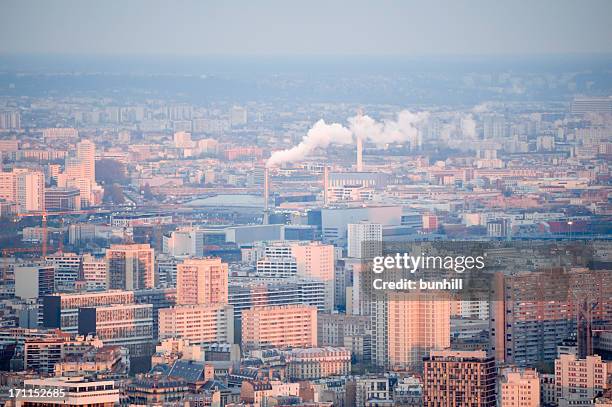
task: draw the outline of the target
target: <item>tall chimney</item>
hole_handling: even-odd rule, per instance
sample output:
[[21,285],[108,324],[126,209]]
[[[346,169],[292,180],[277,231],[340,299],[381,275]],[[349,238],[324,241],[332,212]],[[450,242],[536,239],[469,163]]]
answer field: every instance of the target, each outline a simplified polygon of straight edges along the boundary
[[328,190],[329,186],[329,170],[327,165],[324,165],[323,178],[323,196],[324,206],[327,207],[329,202]]
[[[357,153],[356,162],[356,168],[357,172],[362,172],[363,170],[363,141],[361,137],[357,136],[356,155]],[[359,107],[357,110],[357,114],[359,117],[363,116],[363,108]]]
[[356,164],[357,172],[362,172],[363,170],[363,143],[361,137],[357,137],[357,148],[356,146],[357,152],[357,159]]
[[269,171],[268,167],[264,167],[264,205],[263,224],[268,224],[269,222]]

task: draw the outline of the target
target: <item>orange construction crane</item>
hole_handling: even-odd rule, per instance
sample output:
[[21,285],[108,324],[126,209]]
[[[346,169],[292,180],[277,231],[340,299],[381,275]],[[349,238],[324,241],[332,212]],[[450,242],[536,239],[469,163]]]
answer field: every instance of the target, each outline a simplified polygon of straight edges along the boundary
[[46,211],[43,211],[41,219],[43,232],[42,230],[42,254],[43,258],[46,257],[47,253],[47,241],[48,237],[47,228],[47,216]]
[[[102,212],[98,209],[83,210],[65,211],[57,211],[49,212],[45,209],[46,210],[33,212],[19,213],[15,215],[19,218],[30,217],[41,217],[42,237],[42,256],[46,257],[48,249],[48,233],[47,220],[48,216],[76,215],[91,214],[96,214]],[[63,243],[60,238],[60,245],[59,250],[61,251],[63,248]],[[63,218],[60,223],[63,225]]]

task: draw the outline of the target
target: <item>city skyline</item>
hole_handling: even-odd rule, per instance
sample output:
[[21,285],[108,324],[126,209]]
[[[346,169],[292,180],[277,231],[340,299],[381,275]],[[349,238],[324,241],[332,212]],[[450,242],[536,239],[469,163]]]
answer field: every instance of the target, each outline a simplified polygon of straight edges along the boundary
[[0,6],[0,404],[8,406],[161,406],[258,407],[529,407],[612,406],[612,27],[612,1],[363,1],[134,1],[124,2],[6,0]]

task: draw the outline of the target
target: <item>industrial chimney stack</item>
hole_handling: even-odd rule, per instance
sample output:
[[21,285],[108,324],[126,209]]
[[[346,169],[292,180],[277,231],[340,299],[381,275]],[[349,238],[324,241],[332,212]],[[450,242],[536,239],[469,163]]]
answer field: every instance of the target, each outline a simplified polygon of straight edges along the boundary
[[357,155],[356,168],[357,172],[362,172],[363,170],[363,142],[361,138],[362,137],[357,137]]
[[323,195],[324,207],[327,207],[329,202],[329,197],[328,193],[329,185],[329,170],[327,165],[324,165],[323,176]]
[[269,171],[268,167],[264,167],[264,205],[263,224],[268,224],[269,222]]
[[[361,137],[357,135],[356,144],[356,171],[358,172],[362,172],[363,170],[363,141]],[[363,116],[363,110],[361,107],[357,109],[357,114],[359,117]]]

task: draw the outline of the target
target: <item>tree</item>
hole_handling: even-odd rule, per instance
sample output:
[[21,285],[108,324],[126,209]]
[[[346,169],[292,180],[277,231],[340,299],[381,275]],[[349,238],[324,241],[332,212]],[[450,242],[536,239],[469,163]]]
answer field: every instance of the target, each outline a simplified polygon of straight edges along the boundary
[[125,201],[123,190],[123,188],[118,184],[115,183],[111,185],[104,188],[104,196],[103,198],[104,202],[118,204],[123,204]]
[[103,159],[95,162],[96,181],[103,185],[107,185],[115,183],[120,184],[125,184],[128,180],[126,174],[126,166],[122,163],[118,161],[111,159]]
[[142,193],[143,191],[143,196],[145,200],[151,200],[155,198],[154,194],[152,192],[150,185],[147,183],[146,183],[143,188]]

